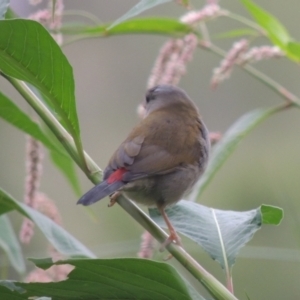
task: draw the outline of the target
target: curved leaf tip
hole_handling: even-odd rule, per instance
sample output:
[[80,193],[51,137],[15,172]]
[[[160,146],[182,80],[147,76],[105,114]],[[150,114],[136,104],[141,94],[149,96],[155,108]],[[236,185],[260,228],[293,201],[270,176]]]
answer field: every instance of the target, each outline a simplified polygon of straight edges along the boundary
[[283,209],[280,208],[275,206],[267,205],[261,205],[260,210],[261,215],[263,224],[278,225],[280,224],[282,219],[283,219]]

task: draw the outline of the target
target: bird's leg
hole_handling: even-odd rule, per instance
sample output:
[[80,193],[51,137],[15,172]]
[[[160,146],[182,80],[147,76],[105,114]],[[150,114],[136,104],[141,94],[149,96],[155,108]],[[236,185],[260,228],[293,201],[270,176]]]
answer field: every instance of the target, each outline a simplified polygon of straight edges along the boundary
[[182,246],[181,241],[181,240],[172,224],[171,223],[164,209],[164,206],[159,206],[158,204],[158,209],[160,212],[168,228],[170,234],[169,236],[161,246],[160,250],[162,250],[171,243],[174,242],[178,245]]
[[114,193],[110,195],[110,201],[108,205],[108,207],[111,207],[116,203],[117,199],[121,194],[121,192],[119,191],[118,191],[114,192]]

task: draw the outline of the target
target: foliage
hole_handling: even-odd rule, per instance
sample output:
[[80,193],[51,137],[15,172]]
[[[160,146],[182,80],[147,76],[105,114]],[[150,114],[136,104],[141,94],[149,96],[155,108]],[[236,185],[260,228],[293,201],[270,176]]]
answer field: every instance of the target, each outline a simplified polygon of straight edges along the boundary
[[[9,1],[0,1],[0,74],[17,90],[40,117],[39,121],[35,120],[14,103],[15,102],[0,91],[0,117],[16,128],[38,140],[49,152],[53,162],[68,179],[76,194],[80,194],[79,181],[74,171],[76,163],[93,183],[99,183],[101,170],[83,150],[77,113],[75,95],[75,84],[72,67],[62,49],[53,38],[58,34],[64,34],[64,38],[69,38],[66,43],[85,38],[103,38],[110,36],[129,34],[154,34],[180,39],[192,33],[198,40],[198,48],[208,50],[216,54],[223,55],[227,66],[222,80],[229,75],[236,63],[279,94],[285,101],[272,107],[260,108],[247,113],[239,118],[213,147],[210,161],[206,171],[190,195],[190,202],[183,200],[166,211],[178,231],[194,241],[225,269],[227,288],[205,270],[180,247],[173,244],[166,246],[172,255],[200,282],[215,299],[238,299],[233,295],[232,276],[232,268],[240,250],[253,236],[256,231],[266,224],[277,225],[281,222],[283,215],[282,209],[269,205],[262,205],[258,208],[242,212],[218,210],[196,203],[217,172],[245,137],[256,127],[273,115],[291,107],[300,107],[300,100],[267,76],[248,65],[250,59],[245,56],[231,63],[222,51],[206,40],[207,33],[203,26],[213,18],[220,16],[233,18],[233,14],[220,8],[215,15],[204,15],[205,7],[197,22],[184,22],[171,17],[136,17],[140,14],[155,6],[170,2],[169,0],[142,0],[128,12],[110,24],[96,24],[92,25],[64,23],[57,28],[42,25],[36,21],[19,18],[14,18],[15,14],[9,7]],[[14,282],[7,280],[0,281],[0,298],[23,299],[30,297],[50,297],[54,299],[118,299],[122,298],[147,299],[204,299],[178,271],[165,262],[130,258],[105,260],[96,258],[90,250],[64,229],[49,218],[33,208],[16,200],[6,192],[0,190],[0,245],[17,272],[24,273],[25,267],[21,248],[6,214],[15,211],[33,221],[55,249],[69,259],[54,263],[50,260],[34,260],[37,266],[43,269],[47,269],[54,265],[70,264],[75,267],[66,280],[57,282],[39,283]],[[300,44],[291,37],[287,30],[277,19],[250,0],[240,0],[256,22],[241,17],[237,18],[246,28],[220,34],[219,37],[228,38],[241,36],[253,39],[262,35],[281,50],[280,55],[286,55],[293,63],[300,60]],[[127,212],[160,242],[165,240],[166,235],[157,224],[165,226],[157,210],[150,210],[150,218],[128,200],[122,199],[119,203]],[[56,17],[56,7],[59,1],[52,1],[52,18]],[[189,5],[189,1],[180,1],[185,10]]]

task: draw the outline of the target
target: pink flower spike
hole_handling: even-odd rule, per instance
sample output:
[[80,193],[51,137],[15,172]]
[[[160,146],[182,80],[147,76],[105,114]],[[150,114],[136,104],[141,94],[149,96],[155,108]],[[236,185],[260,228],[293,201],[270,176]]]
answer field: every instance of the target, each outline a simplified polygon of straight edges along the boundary
[[197,11],[191,11],[181,17],[180,21],[183,23],[188,24],[193,24],[208,20],[225,14],[225,11],[222,11],[219,5],[217,4],[212,3],[205,6],[201,10]]
[[247,52],[241,56],[240,61],[239,63],[242,64],[255,62],[266,59],[275,58],[279,58],[284,56],[284,53],[276,46],[262,46],[260,47],[254,47],[252,48]]
[[138,255],[139,258],[144,258],[149,259],[153,257],[153,254],[155,241],[151,234],[147,231],[145,231],[142,235],[142,241],[140,246],[140,250],[137,255]]
[[211,86],[212,88],[216,88],[218,84],[224,80],[225,79],[230,77],[232,70],[234,65],[239,62],[240,57],[243,55],[248,48],[248,42],[246,39],[242,39],[241,41],[235,42],[223,60],[221,61],[220,66],[213,71],[213,76],[211,82]]

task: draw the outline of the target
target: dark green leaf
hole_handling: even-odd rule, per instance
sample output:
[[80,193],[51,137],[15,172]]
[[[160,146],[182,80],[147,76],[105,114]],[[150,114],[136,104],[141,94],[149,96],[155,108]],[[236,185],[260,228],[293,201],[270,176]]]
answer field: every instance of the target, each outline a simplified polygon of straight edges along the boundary
[[262,214],[262,220],[263,224],[279,225],[281,221],[283,218],[283,211],[281,208],[267,205],[262,205],[260,208],[261,216]]
[[24,132],[30,135],[40,142],[50,150],[59,151],[44,134],[37,123],[35,122],[17,106],[8,98],[0,92],[0,117],[12,125]]
[[5,16],[10,2],[9,0],[1,0],[0,3],[0,21],[2,18],[3,20]]
[[[110,259],[104,260],[98,259],[72,260],[68,260],[55,263],[55,265],[68,264],[76,268],[68,275],[68,279],[60,282],[40,283],[14,283],[15,287],[24,289],[26,292],[20,295],[20,299],[27,299],[27,297],[40,296],[45,296],[50,297],[54,300],[65,299],[63,300],[73,299],[89,300],[104,299],[124,299],[175,300],[194,299],[190,296],[188,288],[183,280],[173,267],[165,263],[160,263],[148,260],[140,259],[129,258],[125,259]],[[37,266],[44,269],[53,266],[47,259],[44,264],[40,259]],[[2,281],[2,284],[7,284],[7,281]],[[0,297],[2,300],[1,293],[0,289]],[[7,297],[2,299],[11,299]]]
[[194,30],[188,25],[182,23],[175,19],[165,18],[146,18],[140,19],[129,20],[115,26],[111,29],[108,29],[108,25],[91,27],[84,27],[66,28],[62,31],[67,34],[81,34],[87,36],[101,36],[106,37],[111,35],[132,34],[159,34],[178,37],[185,35]]
[[77,115],[75,102],[74,87],[73,70],[67,59],[55,41],[43,26],[37,22],[29,20],[18,19],[6,20],[0,21],[0,68],[5,74],[27,82],[36,87],[52,104],[59,115],[66,123],[70,132],[75,139],[79,139],[79,125]]
[[77,196],[81,194],[79,183],[76,174],[73,161],[68,154],[60,144],[53,141],[41,130],[40,126],[36,123],[26,114],[8,98],[0,92],[0,117],[2,118],[12,125],[16,127],[22,131],[30,135],[40,142],[46,147],[50,150],[50,154],[55,164],[63,173],[69,181],[74,190]]
[[0,215],[6,213],[10,211],[15,210],[32,220],[42,232],[51,244],[61,253],[69,257],[95,257],[95,255],[76,239],[64,229],[55,223],[50,219],[41,213],[14,199],[0,188]]
[[0,281],[0,298],[3,299],[16,300],[20,300],[24,299],[28,300],[28,298],[24,298],[21,294],[27,291],[24,290],[24,289],[16,285],[15,282],[11,281],[6,281],[2,280],[4,281]]
[[[242,212],[232,211],[224,211],[211,208],[189,201],[182,200],[178,204],[166,209],[167,214],[177,231],[193,240],[201,246],[212,258],[220,263],[223,268],[230,269],[233,265],[240,250],[253,236],[256,231],[261,227],[262,223],[269,224],[278,224],[282,217],[282,211],[279,208],[264,205],[257,209]],[[149,209],[151,218],[161,226],[166,227],[163,219],[157,209]],[[279,211],[281,211],[281,215],[279,215]]]
[[0,216],[0,246],[6,254],[11,264],[16,271],[20,273],[24,273],[25,271],[25,265],[21,248],[18,240],[13,229],[10,221],[8,217],[4,215]]
[[236,148],[239,142],[253,129],[261,122],[270,116],[274,113],[278,111],[278,107],[271,108],[257,109],[248,113],[237,120],[227,131],[222,138],[214,147],[212,151],[211,156],[207,168],[205,172],[200,179],[193,190],[189,198],[192,201],[197,201],[204,190],[212,180],[214,176],[227,159],[233,152]]
[[108,29],[110,29],[130,18],[131,18],[149,9],[161,4],[172,1],[170,0],[140,0],[140,2],[138,3],[133,7],[125,14],[110,25]]
[[285,50],[288,43],[291,39],[288,32],[282,24],[272,15],[261,8],[250,0],[241,0],[241,1],[251,14],[257,22],[266,32],[268,36],[273,43],[278,46],[283,50]]

